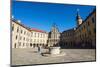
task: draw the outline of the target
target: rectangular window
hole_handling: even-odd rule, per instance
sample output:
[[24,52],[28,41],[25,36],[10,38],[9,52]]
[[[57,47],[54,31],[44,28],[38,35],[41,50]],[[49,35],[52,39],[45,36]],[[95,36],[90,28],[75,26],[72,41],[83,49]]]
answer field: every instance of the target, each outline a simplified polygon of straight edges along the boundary
[[19,26],[17,29],[17,32],[19,32]]
[[41,33],[41,37],[42,39],[42,35]]
[[87,23],[88,27],[90,24],[88,21]]
[[25,36],[24,39],[22,40],[25,40]]
[[21,33],[23,33],[23,30],[21,30]]
[[16,41],[18,37],[17,36],[16,34]]
[[88,33],[90,30],[90,28],[88,26],[87,29]]
[[36,37],[36,33],[34,33],[34,37]]
[[96,18],[92,17],[92,22],[95,23],[95,19]]
[[84,24],[84,28],[85,30],[85,26]]
[[12,32],[14,29],[14,23],[12,26]]
[[15,42],[14,48],[17,48],[15,47],[17,46]]
[[34,33],[31,34],[34,36]]
[[39,34],[38,32],[38,36],[39,38]]
[[24,31],[24,36],[26,33],[26,31]]

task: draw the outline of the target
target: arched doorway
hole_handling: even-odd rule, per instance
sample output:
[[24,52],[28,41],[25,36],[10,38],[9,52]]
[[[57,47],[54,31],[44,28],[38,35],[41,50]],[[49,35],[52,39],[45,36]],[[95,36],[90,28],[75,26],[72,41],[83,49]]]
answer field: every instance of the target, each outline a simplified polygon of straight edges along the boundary
[[32,43],[30,43],[30,47],[32,47]]

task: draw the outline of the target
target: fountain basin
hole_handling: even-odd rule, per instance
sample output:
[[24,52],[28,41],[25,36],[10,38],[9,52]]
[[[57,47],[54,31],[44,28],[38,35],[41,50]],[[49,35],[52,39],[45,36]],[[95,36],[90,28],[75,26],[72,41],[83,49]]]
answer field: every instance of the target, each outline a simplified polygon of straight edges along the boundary
[[54,54],[60,54],[60,47],[50,47],[50,54],[54,55],[52,54],[56,55]]
[[60,47],[50,47],[48,52],[44,53],[42,53],[42,56],[49,57],[53,57],[64,56],[67,54],[63,52],[61,52]]

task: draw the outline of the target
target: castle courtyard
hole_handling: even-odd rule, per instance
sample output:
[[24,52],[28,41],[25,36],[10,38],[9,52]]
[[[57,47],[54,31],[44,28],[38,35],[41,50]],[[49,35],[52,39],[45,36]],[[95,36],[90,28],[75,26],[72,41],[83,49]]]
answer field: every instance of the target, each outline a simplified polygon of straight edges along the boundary
[[[11,53],[12,57],[12,60],[11,58],[12,62],[12,65],[30,65],[34,64],[32,65],[37,64],[44,64],[48,63],[46,64],[52,63],[56,63],[69,62],[84,61],[95,61],[95,49],[61,49],[61,52],[63,52],[67,55],[61,56],[51,56],[45,57],[47,56],[42,56],[37,50],[37,48],[22,48],[24,49],[20,48],[22,49],[18,48],[14,49],[16,48],[12,48],[12,55]],[[43,49],[42,52],[48,51],[47,50],[47,49]]]

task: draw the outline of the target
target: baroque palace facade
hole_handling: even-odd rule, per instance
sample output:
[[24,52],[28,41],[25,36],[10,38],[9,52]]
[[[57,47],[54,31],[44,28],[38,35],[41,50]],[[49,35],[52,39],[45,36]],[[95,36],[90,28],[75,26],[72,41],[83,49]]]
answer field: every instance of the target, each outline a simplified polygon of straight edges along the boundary
[[27,27],[20,23],[21,22],[13,19],[12,22],[12,48],[32,48],[36,46],[43,45],[41,46],[46,46],[47,45],[48,33],[44,31],[32,28],[32,29]]
[[[90,13],[84,21],[78,21],[81,19],[82,20],[80,16],[79,17],[79,13],[76,18],[77,19],[77,23],[82,22],[81,24],[77,25],[75,32],[75,36],[74,34],[75,38],[75,42],[76,46],[81,47],[81,46],[84,47],[96,48],[96,9],[94,9],[93,12]],[[81,45],[80,46],[80,44],[81,44]]]
[[80,15],[79,16],[79,12],[77,12],[76,20],[77,26],[76,28],[75,26],[75,28],[64,31],[61,33],[61,37],[60,40],[61,38],[60,42],[62,47],[69,48],[96,48],[96,9],[94,9],[93,12],[90,13],[84,21],[82,19]]
[[50,32],[48,34],[48,46],[59,46],[60,42],[60,33],[56,25],[55,26],[55,22],[52,27]]
[[64,31],[60,33],[56,25],[53,25],[50,32],[49,33],[42,30],[40,30],[33,28],[26,27],[26,26],[20,23],[21,22],[12,18],[12,48],[31,48],[35,47],[40,46],[40,45],[45,47],[46,46],[61,46],[63,49],[63,47],[66,48],[83,48],[81,47],[90,48],[95,48],[96,46],[96,9],[94,9],[93,12],[90,13],[87,18],[83,21],[80,15],[79,16],[79,12],[77,12],[76,20],[77,26],[77,27],[67,30]]

